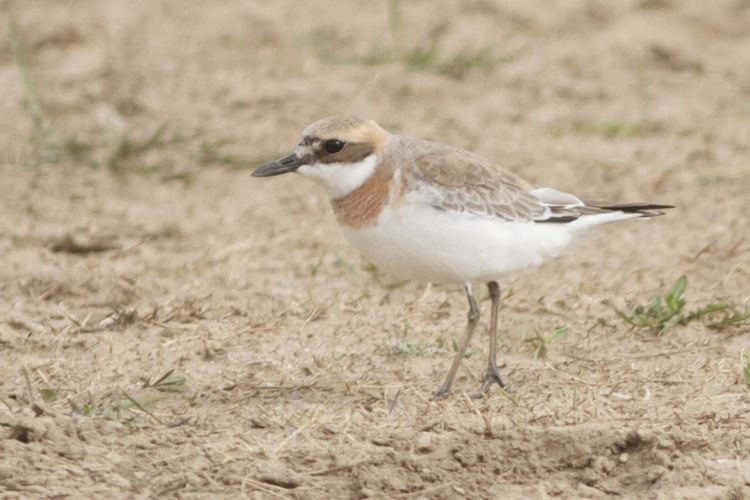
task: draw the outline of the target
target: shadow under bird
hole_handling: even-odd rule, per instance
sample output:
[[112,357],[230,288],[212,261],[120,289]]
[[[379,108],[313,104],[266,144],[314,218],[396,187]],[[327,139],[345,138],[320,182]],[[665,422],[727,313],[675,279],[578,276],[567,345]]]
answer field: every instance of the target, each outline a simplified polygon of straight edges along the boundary
[[467,327],[444,382],[435,394],[435,399],[441,399],[449,393],[455,376],[479,320],[480,310],[472,289],[472,283],[486,282],[491,300],[489,356],[480,391],[485,394],[494,383],[504,387],[496,363],[496,341],[501,278],[515,271],[536,266],[559,255],[580,234],[593,227],[612,222],[661,215],[670,205],[647,203],[600,204],[584,202],[574,195],[546,187],[537,188],[485,158],[451,146],[387,132],[374,121],[352,116],[324,118],[308,126],[291,154],[256,168],[252,176],[265,177],[294,172],[314,180],[327,192],[337,219],[350,242],[371,262],[384,271],[401,278],[443,284],[463,284],[469,303]]

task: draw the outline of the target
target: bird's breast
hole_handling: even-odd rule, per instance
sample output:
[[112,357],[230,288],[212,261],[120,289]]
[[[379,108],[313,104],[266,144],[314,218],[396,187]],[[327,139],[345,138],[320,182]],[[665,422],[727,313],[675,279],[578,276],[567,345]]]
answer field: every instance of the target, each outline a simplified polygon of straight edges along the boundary
[[332,207],[339,223],[350,229],[358,229],[369,226],[374,225],[383,211],[387,206],[394,207],[401,203],[406,191],[406,180],[397,172],[390,172],[384,169],[378,169],[371,177],[360,186],[345,196],[332,200]]

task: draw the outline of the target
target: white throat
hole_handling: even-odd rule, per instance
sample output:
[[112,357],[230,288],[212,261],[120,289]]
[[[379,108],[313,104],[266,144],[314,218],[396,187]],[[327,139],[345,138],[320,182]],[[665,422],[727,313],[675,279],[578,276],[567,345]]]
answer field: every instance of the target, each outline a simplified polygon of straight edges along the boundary
[[352,163],[337,163],[309,165],[304,165],[298,168],[297,172],[304,176],[314,180],[324,188],[331,199],[337,199],[347,195],[359,187],[372,176],[377,166],[378,160],[377,155],[373,153],[358,162]]

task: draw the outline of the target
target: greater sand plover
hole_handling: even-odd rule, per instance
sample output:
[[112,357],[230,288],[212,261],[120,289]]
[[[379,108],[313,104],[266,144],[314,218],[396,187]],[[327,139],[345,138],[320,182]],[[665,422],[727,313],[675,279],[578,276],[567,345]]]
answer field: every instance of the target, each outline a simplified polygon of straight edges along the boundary
[[512,272],[539,265],[561,253],[576,236],[590,228],[611,222],[660,215],[669,205],[646,203],[603,204],[583,202],[576,196],[547,187],[537,188],[485,158],[451,146],[387,132],[374,121],[351,116],[323,118],[305,128],[292,154],[257,168],[252,175],[262,177],[296,172],[317,182],[327,192],[337,219],[350,242],[371,262],[386,272],[402,278],[442,284],[463,284],[469,303],[467,326],[445,380],[435,395],[436,400],[447,395],[479,319],[480,311],[471,283],[487,282],[491,303],[491,314],[488,364],[481,386],[482,394],[494,383],[504,386],[496,365],[496,341],[500,288],[497,281]]

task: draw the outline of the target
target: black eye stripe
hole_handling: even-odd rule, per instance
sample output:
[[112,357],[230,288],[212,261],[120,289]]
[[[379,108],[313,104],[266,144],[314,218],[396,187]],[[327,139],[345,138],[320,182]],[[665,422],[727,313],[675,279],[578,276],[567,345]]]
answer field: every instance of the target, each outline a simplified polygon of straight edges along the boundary
[[321,163],[351,163],[360,161],[373,153],[373,148],[371,144],[364,142],[346,142],[338,153],[328,153],[322,146],[316,159]]
[[333,154],[337,153],[342,150],[345,144],[341,141],[337,139],[330,139],[325,141],[323,145],[324,150],[328,153]]

